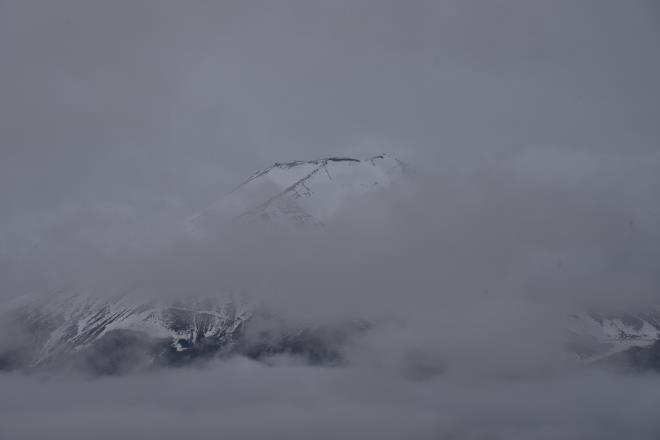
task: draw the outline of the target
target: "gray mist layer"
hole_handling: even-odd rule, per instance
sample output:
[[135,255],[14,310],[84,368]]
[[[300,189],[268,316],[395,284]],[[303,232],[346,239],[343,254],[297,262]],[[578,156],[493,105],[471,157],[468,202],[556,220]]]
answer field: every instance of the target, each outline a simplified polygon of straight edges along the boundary
[[[660,381],[656,375],[619,375],[577,365],[564,351],[565,314],[593,307],[636,308],[658,303],[660,280],[660,50],[660,8],[654,1],[483,1],[182,2],[168,1],[2,1],[0,6],[0,299],[64,289],[96,295],[136,292],[161,295],[210,294],[227,289],[248,289],[284,316],[312,323],[365,318],[379,325],[344,349],[348,366],[318,369],[289,358],[273,359],[268,366],[241,359],[150,374],[91,380],[74,375],[0,375],[0,438],[230,438],[653,439],[659,436]],[[275,162],[339,155],[364,157],[385,152],[409,163],[410,180],[388,192],[347,203],[340,217],[320,235],[219,228],[216,238],[201,242],[185,236],[183,220],[209,205],[252,173]],[[0,345],[14,344],[21,338],[7,330],[0,337]]]

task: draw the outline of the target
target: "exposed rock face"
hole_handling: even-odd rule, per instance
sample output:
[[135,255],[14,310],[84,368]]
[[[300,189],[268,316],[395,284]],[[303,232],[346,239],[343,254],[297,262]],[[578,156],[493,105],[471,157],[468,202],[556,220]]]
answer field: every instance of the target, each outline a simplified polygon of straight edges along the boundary
[[341,345],[352,335],[366,328],[366,324],[351,322],[339,323],[335,326],[294,326],[254,305],[249,305],[230,295],[213,299],[162,302],[152,301],[136,302],[123,298],[96,300],[80,295],[56,294],[40,298],[26,298],[3,311],[14,321],[13,331],[20,331],[25,343],[14,351],[6,351],[0,359],[0,369],[29,368],[79,367],[94,373],[117,374],[135,369],[156,366],[175,366],[219,356],[239,354],[258,359],[280,354],[288,354],[304,357],[306,361],[321,364],[341,362]]
[[574,314],[569,317],[569,330],[571,334],[569,348],[581,358],[589,362],[606,363],[610,362],[618,364],[626,363],[640,367],[644,366],[660,370],[660,363],[649,361],[658,350],[657,345],[660,340],[660,310],[653,308],[649,308],[643,312],[637,313],[584,313]]

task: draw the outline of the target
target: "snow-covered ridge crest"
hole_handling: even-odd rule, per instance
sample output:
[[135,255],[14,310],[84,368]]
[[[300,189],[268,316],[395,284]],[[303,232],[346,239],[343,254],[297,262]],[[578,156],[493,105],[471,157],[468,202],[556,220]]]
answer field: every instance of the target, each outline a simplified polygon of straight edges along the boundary
[[214,218],[232,218],[273,220],[299,227],[320,227],[330,221],[339,213],[344,202],[348,199],[389,187],[403,175],[404,163],[388,155],[382,154],[362,160],[348,157],[330,157],[307,161],[294,161],[275,164],[254,174],[228,194],[201,212],[187,220],[187,230],[194,231],[207,222],[212,223]]
[[252,316],[255,306],[247,302],[244,296],[227,294],[212,298],[184,298],[173,300],[124,295],[110,298],[96,297],[78,293],[54,292],[47,295],[26,295],[6,304],[4,308],[12,317],[20,320],[19,325],[33,340],[29,363],[35,367],[58,356],[82,350],[98,342],[105,336],[117,330],[136,332],[150,338],[163,340],[180,352],[183,346],[189,346],[204,338],[224,340],[230,338],[237,329]]

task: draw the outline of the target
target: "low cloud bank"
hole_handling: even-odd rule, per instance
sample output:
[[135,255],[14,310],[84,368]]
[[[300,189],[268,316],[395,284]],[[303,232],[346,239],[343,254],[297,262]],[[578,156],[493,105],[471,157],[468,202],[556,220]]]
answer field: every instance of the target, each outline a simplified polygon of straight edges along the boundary
[[655,376],[618,376],[598,371],[579,369],[559,372],[538,372],[519,377],[479,375],[456,371],[421,380],[403,375],[391,365],[376,368],[358,363],[348,368],[315,368],[284,361],[269,367],[240,358],[199,368],[172,370],[159,373],[87,381],[76,377],[27,377],[15,375],[0,375],[3,394],[13,398],[0,400],[0,438],[14,439],[49,438],[57,439],[108,438],[225,438],[246,439],[261,438],[284,439],[310,438],[439,439],[610,439],[635,438],[640,440],[657,438],[660,428],[656,415],[660,397]]

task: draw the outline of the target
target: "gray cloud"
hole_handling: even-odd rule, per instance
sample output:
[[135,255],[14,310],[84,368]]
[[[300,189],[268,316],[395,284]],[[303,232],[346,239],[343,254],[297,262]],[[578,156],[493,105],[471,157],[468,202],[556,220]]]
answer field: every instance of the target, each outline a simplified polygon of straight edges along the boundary
[[[315,438],[657,438],[655,376],[623,376],[581,368],[563,355],[562,320],[567,311],[593,306],[632,307],[657,301],[660,254],[660,157],[658,139],[660,56],[657,52],[659,8],[651,1],[464,2],[454,1],[216,2],[0,1],[0,232],[0,298],[64,288],[106,295],[128,290],[169,295],[246,288],[287,318],[317,322],[366,317],[379,325],[348,348],[346,369],[313,368],[282,358],[271,368],[238,359],[209,366],[91,381],[77,377],[0,375],[0,438],[176,437]],[[371,154],[385,150],[408,162],[410,181],[389,192],[349,202],[342,217],[315,236],[232,227],[205,241],[192,240],[183,233],[183,221],[255,171],[274,162],[342,154]],[[21,337],[3,333],[0,345],[15,345]]]
[[488,4],[457,2],[335,2],[331,4],[195,2],[186,6],[166,1],[155,7],[147,2],[19,2],[2,2],[2,78],[3,188],[2,199],[6,212],[13,213],[29,208],[49,211],[64,201],[92,198],[141,204],[148,199],[163,205],[168,196],[189,204],[199,202],[258,168],[275,161],[337,153],[374,137],[409,146],[428,160],[444,162],[457,156],[495,154],[530,145],[565,145],[569,148],[649,151],[657,147],[658,92],[655,83],[660,67],[656,49],[658,10],[653,3],[638,1],[624,7],[617,2],[553,2],[552,6],[513,1]]
[[471,377],[456,373],[421,382],[402,378],[392,370],[368,368],[330,369],[300,366],[268,367],[239,359],[204,369],[171,371],[147,376],[132,376],[91,381],[69,378],[35,380],[12,376],[1,377],[3,390],[15,397],[2,401],[0,436],[13,439],[50,437],[55,438],[178,438],[185,436],[212,438],[219,436],[234,438],[334,438],[338,437],[393,439],[462,438],[471,439],[548,438],[583,439],[656,438],[660,427],[655,416],[658,398],[652,377],[618,377],[596,372],[579,371],[522,378]]

